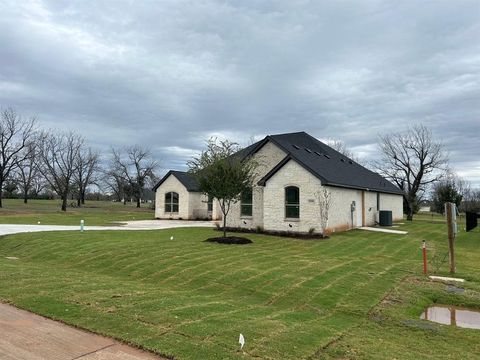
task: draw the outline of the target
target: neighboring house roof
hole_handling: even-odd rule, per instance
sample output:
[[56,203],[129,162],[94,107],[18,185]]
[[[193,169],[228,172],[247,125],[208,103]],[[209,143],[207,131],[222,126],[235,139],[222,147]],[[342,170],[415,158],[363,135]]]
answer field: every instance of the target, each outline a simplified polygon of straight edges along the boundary
[[335,186],[397,194],[403,194],[401,190],[380,175],[374,172],[369,170],[352,160],[315,138],[304,132],[291,133],[274,135],[269,136],[250,147],[248,154],[243,154],[244,158],[249,156],[260,150],[263,145],[270,141],[287,153],[285,158],[259,181],[259,185],[263,185],[279,170],[287,163],[291,160],[294,160],[315,176],[321,180],[324,185]]
[[185,187],[189,192],[199,192],[199,186],[197,181],[195,177],[191,174],[187,172],[171,170],[154,186],[153,191],[156,191],[165,180],[171,175],[175,176]]

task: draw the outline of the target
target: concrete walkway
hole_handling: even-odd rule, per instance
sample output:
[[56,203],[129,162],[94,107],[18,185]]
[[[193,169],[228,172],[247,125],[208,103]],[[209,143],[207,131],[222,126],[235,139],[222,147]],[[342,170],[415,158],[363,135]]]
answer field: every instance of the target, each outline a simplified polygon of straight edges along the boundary
[[361,227],[358,229],[363,230],[377,232],[387,233],[394,234],[400,234],[404,235],[409,233],[407,231],[395,230],[394,230],[382,228],[370,227]]
[[114,340],[71,327],[63,324],[31,313],[0,302],[0,359],[5,360],[72,360],[77,359],[90,360],[158,360],[163,358],[119,343]]
[[[175,220],[141,220],[137,221],[120,222],[118,226],[88,226],[88,223],[84,228],[85,231],[114,230],[153,230],[184,227],[214,227],[214,222],[210,221],[197,221]],[[57,225],[40,225],[0,224],[0,236],[10,234],[30,232],[55,231],[79,231],[81,226]]]

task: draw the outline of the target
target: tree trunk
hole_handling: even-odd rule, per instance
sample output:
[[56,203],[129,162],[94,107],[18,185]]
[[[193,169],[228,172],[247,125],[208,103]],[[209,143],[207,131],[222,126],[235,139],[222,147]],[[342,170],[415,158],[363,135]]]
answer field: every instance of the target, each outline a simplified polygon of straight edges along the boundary
[[4,181],[0,182],[0,208],[3,208],[3,182]]
[[77,197],[77,207],[81,207],[81,199],[80,195],[78,196]]
[[27,190],[24,194],[24,202],[23,200],[24,204],[26,204],[28,203],[28,195]]
[[82,191],[81,196],[81,201],[82,205],[85,205],[85,191]]
[[414,206],[415,206],[414,202],[415,200],[410,199],[412,198],[407,197],[406,202],[406,207],[407,219],[408,221],[412,221],[413,220],[414,210]]
[[123,205],[126,205],[127,204],[127,200],[125,196],[123,200]]
[[[226,216],[225,209],[223,212],[223,236],[225,239],[226,235]],[[223,208],[224,210],[225,208],[225,200],[222,199],[223,204]]]
[[409,210],[408,214],[407,215],[407,220],[409,221],[413,221],[413,211]]
[[67,209],[67,203],[68,195],[66,194],[62,196],[62,204],[61,209],[62,211],[66,211]]
[[140,198],[137,198],[136,205],[137,208],[140,208]]

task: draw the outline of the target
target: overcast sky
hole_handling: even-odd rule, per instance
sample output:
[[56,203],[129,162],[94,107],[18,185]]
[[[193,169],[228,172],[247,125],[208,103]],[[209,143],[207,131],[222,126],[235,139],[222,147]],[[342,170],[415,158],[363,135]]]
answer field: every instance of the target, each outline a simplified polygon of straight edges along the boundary
[[13,106],[20,114],[37,116],[44,127],[76,130],[84,135],[93,146],[107,153],[109,147],[137,143],[150,146],[164,169],[182,169],[194,152],[202,148],[205,139],[212,135],[227,137],[243,144],[270,134],[303,130],[320,139],[333,138],[343,140],[359,157],[370,158],[376,155],[377,134],[402,131],[410,124],[424,123],[446,144],[454,170],[480,187],[480,1],[363,1],[204,1],[200,0],[124,1],[37,1],[1,0],[0,8],[0,107]]

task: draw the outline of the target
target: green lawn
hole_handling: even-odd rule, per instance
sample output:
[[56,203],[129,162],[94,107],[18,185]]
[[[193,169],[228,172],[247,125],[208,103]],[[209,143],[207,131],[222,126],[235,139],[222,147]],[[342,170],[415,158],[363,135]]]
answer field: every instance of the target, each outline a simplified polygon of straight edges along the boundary
[[[167,356],[184,359],[477,359],[480,352],[480,331],[437,326],[424,328],[425,321],[417,320],[424,307],[435,302],[480,307],[480,232],[461,233],[457,241],[458,275],[467,278],[466,293],[453,295],[445,292],[445,285],[426,281],[421,274],[421,240],[426,239],[441,273],[446,274],[449,264],[439,262],[446,250],[445,225],[437,219],[430,221],[428,217],[399,227],[410,232],[407,236],[358,231],[333,235],[329,240],[299,240],[257,235],[248,235],[255,243],[243,246],[203,243],[204,239],[214,235],[213,230],[196,228],[137,232],[59,232],[12,235],[0,239],[0,299],[43,315],[120,339]],[[246,344],[243,353],[237,344],[239,333],[245,334]],[[4,256],[16,256],[20,260],[7,260]]]
[[[128,203],[124,206],[122,203],[105,201],[87,201],[85,205],[79,208],[75,207],[68,207],[66,213],[60,210],[61,200],[29,200],[28,204],[24,204],[22,199],[3,199],[3,208],[0,208],[0,223],[7,224],[36,224],[40,221],[41,224],[50,225],[78,225],[81,219],[85,220],[85,225],[111,225],[115,221],[122,221],[152,219],[154,218],[154,212],[151,207],[151,204],[142,204],[141,208],[137,209],[135,203]],[[72,200],[68,204],[76,204],[76,201]]]

